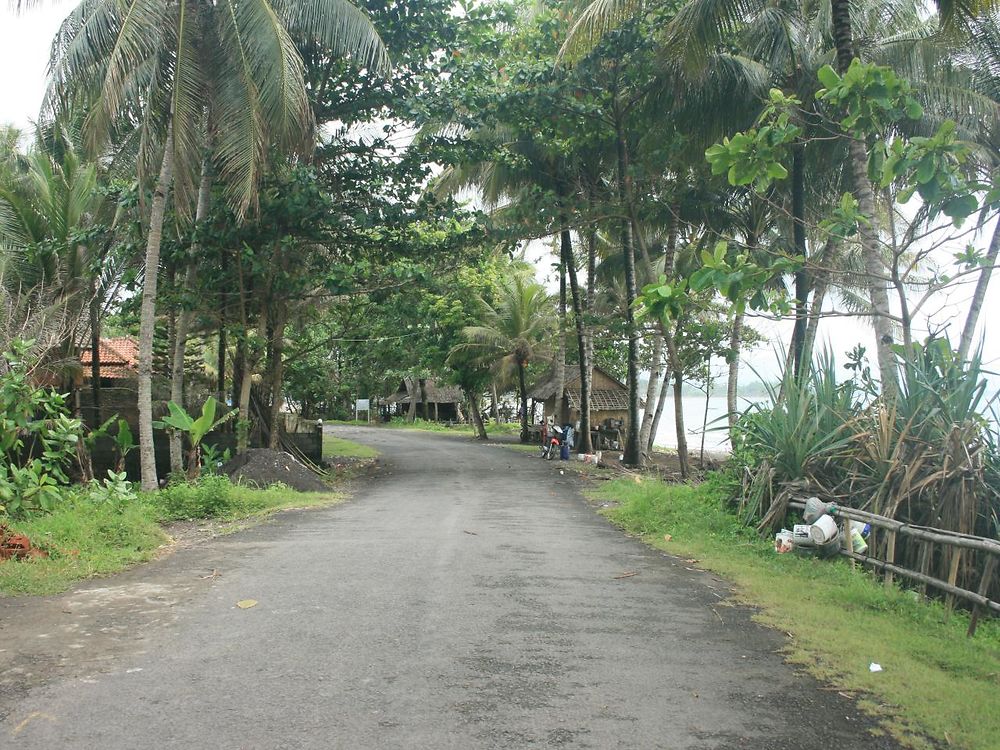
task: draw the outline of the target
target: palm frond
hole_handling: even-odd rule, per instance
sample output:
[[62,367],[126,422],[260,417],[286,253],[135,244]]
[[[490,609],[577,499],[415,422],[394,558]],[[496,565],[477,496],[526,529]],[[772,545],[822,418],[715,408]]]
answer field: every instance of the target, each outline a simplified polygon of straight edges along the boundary
[[336,54],[346,54],[380,74],[388,71],[390,67],[389,55],[369,16],[348,0],[274,0],[274,9],[289,31],[299,39],[313,41],[323,45]]
[[557,60],[571,64],[587,54],[598,44],[605,34],[621,25],[625,21],[642,13],[645,7],[643,0],[593,0],[576,18],[558,55]]

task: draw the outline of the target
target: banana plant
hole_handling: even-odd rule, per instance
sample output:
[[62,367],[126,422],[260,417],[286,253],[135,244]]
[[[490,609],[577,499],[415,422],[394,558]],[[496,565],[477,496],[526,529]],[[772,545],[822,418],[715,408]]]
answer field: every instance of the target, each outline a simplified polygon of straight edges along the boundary
[[236,415],[238,410],[232,410],[217,419],[215,418],[218,403],[214,397],[209,397],[202,406],[201,415],[195,418],[190,415],[180,406],[172,401],[168,403],[168,414],[152,425],[158,429],[175,430],[186,434],[189,445],[187,461],[187,480],[194,480],[199,476],[201,465],[201,442],[207,434]]

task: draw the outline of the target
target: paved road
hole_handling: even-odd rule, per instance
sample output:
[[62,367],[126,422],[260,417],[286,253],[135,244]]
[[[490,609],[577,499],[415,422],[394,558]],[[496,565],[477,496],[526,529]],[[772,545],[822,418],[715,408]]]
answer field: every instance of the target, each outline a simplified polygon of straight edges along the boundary
[[[384,470],[350,502],[334,508],[283,515],[272,523],[175,553],[168,558],[105,581],[90,582],[63,597],[0,602],[0,748],[345,748],[769,748],[881,748],[851,704],[785,665],[777,654],[783,638],[750,622],[748,610],[720,604],[727,591],[723,582],[624,536],[595,514],[556,466],[503,448],[448,437],[381,429],[337,428],[340,435],[376,446],[384,454]],[[233,605],[249,597],[260,603],[243,611]]]

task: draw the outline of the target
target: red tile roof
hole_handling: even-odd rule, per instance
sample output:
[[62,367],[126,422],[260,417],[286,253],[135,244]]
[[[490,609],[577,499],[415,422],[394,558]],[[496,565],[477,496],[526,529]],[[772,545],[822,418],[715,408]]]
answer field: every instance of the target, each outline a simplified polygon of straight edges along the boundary
[[[137,373],[138,351],[137,343],[131,337],[120,337],[116,338],[101,338],[99,344],[100,378],[125,379],[135,377]],[[92,351],[90,346],[81,351],[80,361],[84,368],[84,378],[89,377],[92,360]]]

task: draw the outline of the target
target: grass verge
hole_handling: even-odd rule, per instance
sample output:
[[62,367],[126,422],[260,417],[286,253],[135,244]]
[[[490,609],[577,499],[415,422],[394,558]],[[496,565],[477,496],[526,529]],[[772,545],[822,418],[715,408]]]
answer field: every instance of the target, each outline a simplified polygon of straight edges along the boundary
[[343,500],[341,493],[299,493],[280,486],[260,490],[232,484],[227,478],[209,476],[195,483],[174,485],[158,492],[115,501],[96,502],[84,493],[69,497],[54,512],[11,523],[12,527],[48,553],[49,557],[0,563],[0,596],[53,594],[66,590],[74,581],[114,573],[134,564],[150,560],[170,539],[162,524],[183,519],[225,519],[260,518],[283,509],[334,504]]
[[[403,418],[394,418],[387,426],[393,428],[459,434],[463,433],[472,435],[475,430],[473,424],[461,423],[451,424],[420,419],[410,422]],[[521,432],[519,423],[486,423],[485,428],[488,436],[503,435],[517,435]]]
[[349,458],[370,459],[378,456],[378,451],[368,446],[328,434],[323,435],[323,454],[324,458]]
[[[998,747],[1000,728],[1000,626],[996,620],[982,621],[974,639],[966,639],[967,614],[947,611],[943,604],[918,600],[915,593],[885,586],[871,575],[851,568],[846,560],[820,561],[773,553],[773,547],[744,527],[725,509],[722,492],[710,481],[697,486],[670,485],[654,480],[613,480],[590,493],[594,498],[617,504],[602,511],[615,523],[654,546],[677,555],[698,558],[700,566],[722,574],[736,585],[738,599],[761,608],[757,620],[791,634],[785,656],[822,680],[859,696],[859,705],[880,720],[883,728],[911,748],[929,747],[928,737],[953,747],[975,750]],[[870,662],[882,664],[884,672],[870,673]]]

